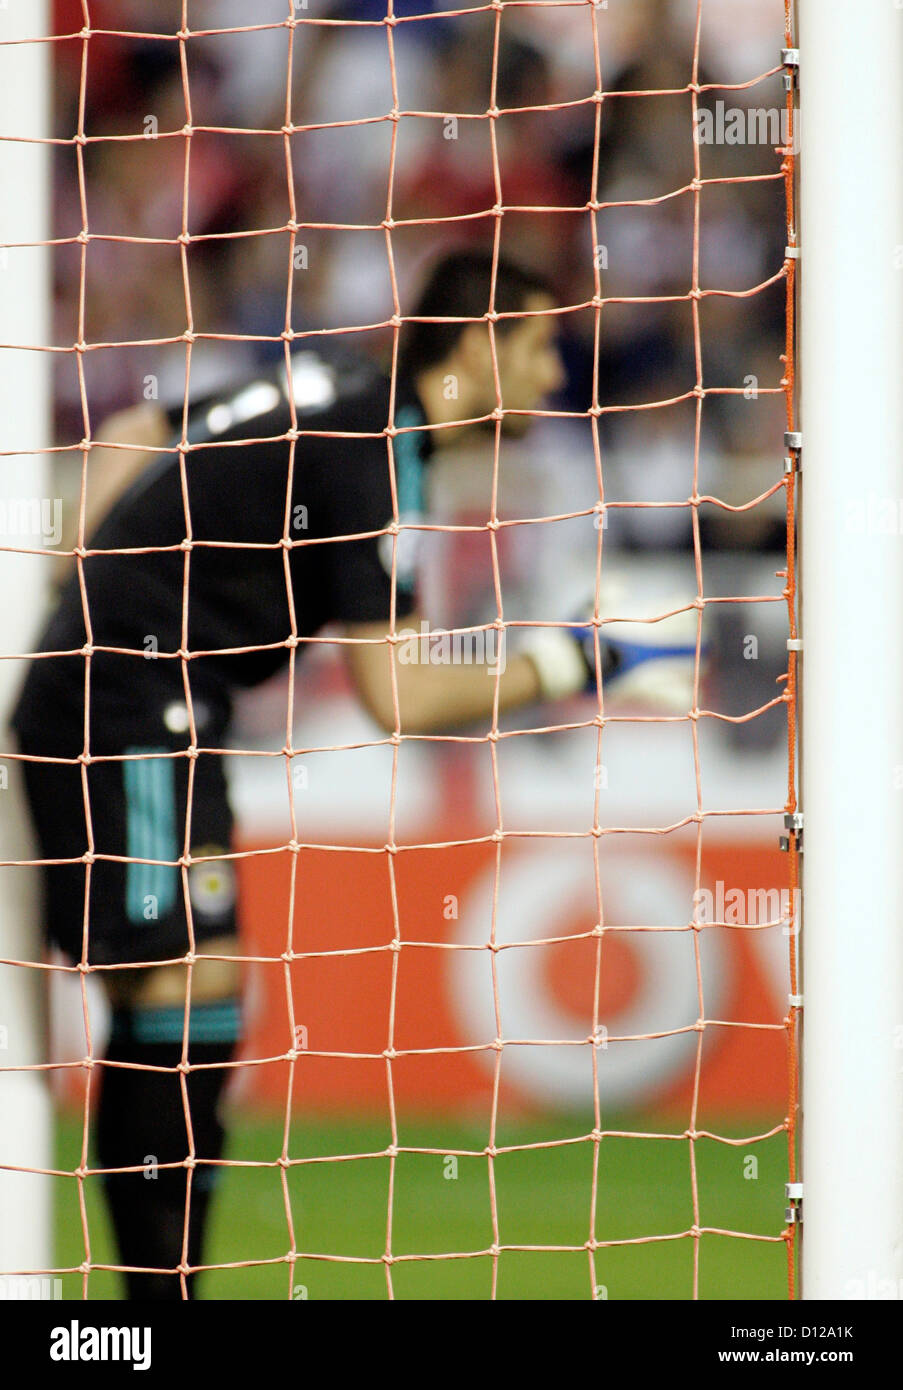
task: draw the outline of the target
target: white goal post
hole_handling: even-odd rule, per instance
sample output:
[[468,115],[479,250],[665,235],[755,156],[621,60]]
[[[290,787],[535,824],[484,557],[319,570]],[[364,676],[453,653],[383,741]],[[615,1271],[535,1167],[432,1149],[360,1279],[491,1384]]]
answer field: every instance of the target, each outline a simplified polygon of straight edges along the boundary
[[903,1298],[903,527],[899,524],[903,501],[903,5],[897,0],[799,0],[801,256],[803,690],[804,750],[803,958],[802,1291],[805,1299]]
[[[51,441],[50,353],[14,350],[12,345],[46,345],[51,342],[49,251],[35,247],[15,247],[15,243],[44,241],[49,235],[49,145],[33,142],[50,135],[50,43],[16,43],[51,33],[48,0],[0,6],[0,232],[0,278],[0,492],[4,533],[0,538],[0,582],[4,595],[0,611],[0,657],[33,649],[50,562],[4,548],[41,545],[40,537],[23,534],[27,527],[10,523],[29,514],[28,504],[48,498],[50,471],[46,454],[26,452],[45,448]],[[0,964],[0,1275],[51,1267],[51,1179],[9,1170],[16,1167],[47,1168],[51,1159],[51,1106],[46,1072],[5,1070],[46,1061],[45,990],[41,971]],[[40,960],[35,870],[5,868],[0,896],[0,960]],[[4,786],[0,793],[0,861],[5,863],[33,856],[17,764],[4,758]],[[23,674],[23,663],[0,660],[0,753],[11,748],[7,721],[14,692]]]

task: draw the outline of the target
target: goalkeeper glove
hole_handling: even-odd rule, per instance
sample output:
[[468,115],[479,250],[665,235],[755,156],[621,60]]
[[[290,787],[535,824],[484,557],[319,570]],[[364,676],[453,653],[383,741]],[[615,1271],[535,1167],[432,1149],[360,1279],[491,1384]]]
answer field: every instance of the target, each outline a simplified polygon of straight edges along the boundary
[[[621,702],[639,703],[657,711],[672,713],[691,709],[693,702],[696,649],[694,611],[655,623],[626,622],[600,629],[599,642],[602,682],[606,693]],[[524,643],[523,650],[537,670],[543,699],[554,700],[582,693],[596,694],[595,627],[582,622],[565,627],[536,629]],[[687,620],[693,620],[692,639]]]

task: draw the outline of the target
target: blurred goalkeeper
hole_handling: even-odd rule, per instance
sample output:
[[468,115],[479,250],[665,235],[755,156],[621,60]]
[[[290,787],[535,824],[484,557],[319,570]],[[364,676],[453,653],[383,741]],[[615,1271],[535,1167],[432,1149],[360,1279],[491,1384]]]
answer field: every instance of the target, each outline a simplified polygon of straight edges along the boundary
[[[423,511],[424,472],[432,453],[458,443],[468,429],[492,429],[497,400],[487,322],[492,260],[478,253],[455,253],[435,266],[415,316],[470,321],[406,323],[394,399],[396,508],[392,495],[386,431],[390,418],[390,381],[368,363],[332,364],[308,348],[293,355],[292,370],[260,374],[226,397],[197,403],[188,412],[184,495],[178,451],[183,413],[149,405],[115,417],[98,431],[104,441],[146,446],[124,479],[121,461],[135,455],[97,447],[91,491],[94,513],[83,577],[69,575],[31,665],[12,720],[26,756],[70,762],[24,762],[27,791],[43,859],[58,861],[44,870],[47,935],[71,960],[99,967],[112,1005],[111,1030],[98,1109],[96,1145],[100,1168],[138,1170],[106,1176],[105,1183],[130,1299],[180,1299],[182,1271],[201,1265],[206,1212],[225,1137],[218,1113],[221,1092],[241,1036],[231,814],[222,763],[227,734],[235,691],[260,684],[289,662],[293,625],[300,639],[340,623],[350,674],[361,702],[384,730],[396,730],[388,634],[393,598],[396,627],[420,629],[415,607],[413,548]],[[524,434],[534,410],[563,384],[550,291],[541,279],[501,260],[497,268],[495,305],[504,317],[494,329],[506,434]],[[596,689],[593,632],[576,625],[532,630],[500,678],[500,710]],[[404,664],[394,658],[401,733],[440,731],[490,716],[496,683],[477,665]],[[691,703],[694,648],[663,644],[653,624],[629,642],[601,641],[603,677],[611,683],[637,681],[684,713]],[[198,958],[192,973],[187,1092],[195,1157],[186,1222],[186,1161],[191,1152],[181,1083],[189,909]],[[93,761],[85,765],[86,612],[90,615],[89,746]],[[300,434],[291,461],[289,391],[293,396]],[[89,805],[94,859],[86,869]],[[479,424],[436,429],[460,420]]]

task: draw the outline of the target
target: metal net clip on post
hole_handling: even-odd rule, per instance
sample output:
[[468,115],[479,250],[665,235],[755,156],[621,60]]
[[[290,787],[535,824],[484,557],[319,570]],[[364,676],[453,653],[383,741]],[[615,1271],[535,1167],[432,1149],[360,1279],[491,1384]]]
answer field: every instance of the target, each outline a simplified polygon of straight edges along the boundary
[[803,442],[802,432],[797,431],[785,431],[783,438],[784,446],[787,451],[784,462],[785,474],[790,474],[801,471],[802,465],[801,454]]
[[803,1182],[790,1182],[785,1185],[785,1194],[788,1205],[785,1209],[785,1220],[788,1225],[802,1223]]
[[782,64],[784,68],[783,81],[785,90],[789,91],[798,85],[800,66],[800,50],[796,48],[784,48],[782,52]]
[[802,812],[785,813],[784,822],[788,834],[779,837],[779,848],[785,852],[789,851],[791,844],[791,837],[794,837],[797,850],[802,853],[802,840],[804,824],[804,817]]

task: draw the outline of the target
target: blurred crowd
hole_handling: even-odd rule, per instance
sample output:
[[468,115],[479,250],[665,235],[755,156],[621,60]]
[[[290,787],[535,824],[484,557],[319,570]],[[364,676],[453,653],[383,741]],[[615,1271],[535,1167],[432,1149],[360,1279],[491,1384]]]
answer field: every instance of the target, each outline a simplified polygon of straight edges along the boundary
[[[699,201],[699,284],[703,289],[748,290],[778,273],[785,243],[782,183],[774,145],[694,143],[690,93],[698,0],[613,0],[456,13],[446,0],[401,0],[389,31],[382,0],[190,0],[184,69],[178,41],[182,0],[90,0],[93,32],[84,85],[84,134],[138,138],[91,141],[84,149],[83,191],[73,144],[56,147],[56,237],[90,233],[145,240],[92,240],[86,257],[85,340],[92,344],[136,344],[87,353],[86,379],[94,429],[106,414],[154,393],[172,404],[185,390],[185,346],[158,344],[189,326],[178,237],[184,226],[194,239],[186,254],[192,325],[198,334],[247,335],[262,341],[201,340],[193,352],[191,391],[206,394],[280,355],[288,304],[295,332],[383,323],[393,310],[383,218],[400,222],[391,239],[403,312],[410,312],[423,271],[438,250],[464,243],[491,246],[497,197],[488,109],[495,75],[497,165],[504,206],[502,249],[551,276],[560,305],[580,304],[593,294],[594,256],[600,268],[603,295],[652,301],[606,305],[597,355],[599,404],[635,406],[682,396],[697,384],[743,388],[744,395],[707,397],[700,446],[700,490],[739,505],[772,486],[781,473],[782,397],[766,392],[782,380],[784,289],[780,283],[752,297],[707,296],[700,302],[698,344],[688,292],[693,283],[694,197],[670,195],[690,184],[697,155],[703,179],[746,180],[706,185]],[[665,501],[689,495],[694,455],[695,402],[672,407],[611,413],[602,417],[606,496],[611,500]],[[748,82],[781,64],[782,0],[703,0],[698,82],[724,85]],[[783,544],[781,496],[743,514],[701,508],[705,553],[721,554],[725,585],[740,585],[750,556],[779,554]],[[626,553],[693,547],[690,509],[655,507],[612,512],[605,543]],[[568,381],[556,407],[582,413],[592,404],[595,315],[586,309],[560,320]],[[78,131],[83,43],[74,37],[56,44],[56,133],[65,139]],[[589,430],[546,421],[540,439],[547,466],[595,479]],[[72,343],[78,334],[80,247],[68,246],[56,255],[55,342]],[[57,366],[58,440],[82,437],[80,393],[73,357]],[[775,108],[784,104],[779,74],[748,88],[706,92],[702,103]],[[57,0],[56,34],[77,34],[84,23],[81,0]],[[377,355],[387,350],[386,329],[353,334],[357,347]],[[298,222],[322,224],[298,233],[294,262],[289,253],[290,186]],[[598,213],[595,245],[586,204],[594,195],[610,207]],[[186,168],[186,140],[175,136],[189,119],[195,132]],[[414,113],[391,123],[393,70],[399,110]],[[597,81],[606,93],[597,136]],[[282,22],[294,4],[294,40]],[[286,121],[307,128],[284,140]]]

